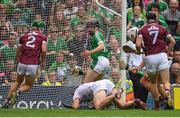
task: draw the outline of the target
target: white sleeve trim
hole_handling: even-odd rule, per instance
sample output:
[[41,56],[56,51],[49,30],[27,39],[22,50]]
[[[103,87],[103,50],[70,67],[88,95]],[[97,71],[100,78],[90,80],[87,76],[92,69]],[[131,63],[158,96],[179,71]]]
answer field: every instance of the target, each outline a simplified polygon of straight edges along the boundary
[[170,40],[168,39],[172,37],[172,36],[173,35],[169,34],[166,36],[166,39]]
[[18,46],[22,46],[22,44],[18,44]]
[[101,43],[105,43],[102,41],[101,41],[97,44],[100,45]]
[[137,35],[142,38],[143,37],[142,34]]
[[46,41],[42,41],[42,43],[46,43]]

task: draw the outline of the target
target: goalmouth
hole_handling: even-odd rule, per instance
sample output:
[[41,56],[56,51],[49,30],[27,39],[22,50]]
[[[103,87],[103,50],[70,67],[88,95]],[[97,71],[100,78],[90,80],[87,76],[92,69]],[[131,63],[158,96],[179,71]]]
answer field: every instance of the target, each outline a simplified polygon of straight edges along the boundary
[[[100,4],[98,0],[94,0],[96,1],[96,4],[110,12],[111,12],[116,15],[121,17],[122,21],[122,23],[121,27],[119,27],[122,31],[121,44],[121,48],[124,44],[125,46],[126,40],[126,29],[127,19],[126,21],[127,15],[127,2],[126,0],[122,0],[122,4],[121,8],[122,12],[121,13],[123,14],[118,13],[115,11],[101,4]],[[122,97],[124,103],[125,103],[126,95],[126,70],[121,70],[121,76],[122,82],[121,80],[121,85],[124,90]],[[125,62],[125,63],[127,62],[127,58],[125,52],[121,50],[121,57]]]

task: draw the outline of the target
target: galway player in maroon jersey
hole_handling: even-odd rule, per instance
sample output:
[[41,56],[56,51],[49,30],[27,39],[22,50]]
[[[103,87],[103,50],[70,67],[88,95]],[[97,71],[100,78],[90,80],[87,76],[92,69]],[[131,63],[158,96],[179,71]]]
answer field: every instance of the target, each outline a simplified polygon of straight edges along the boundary
[[[155,108],[158,109],[159,109],[160,105],[159,104],[159,95],[156,83],[156,79],[159,74],[161,80],[162,80],[168,100],[169,107],[173,105],[173,102],[170,95],[170,90],[169,73],[169,69],[168,58],[167,54],[169,54],[172,50],[175,44],[175,41],[170,33],[168,33],[168,31],[157,23],[156,22],[156,14],[150,12],[147,16],[147,24],[145,25],[139,30],[137,40],[136,38],[136,43],[137,53],[140,53],[141,51],[140,49],[142,48],[143,49],[145,53],[145,57],[144,59],[146,70],[151,81],[151,85],[153,92],[152,92],[155,102]],[[168,49],[167,46],[167,42],[168,44]]]
[[[11,105],[15,104],[16,100],[16,96],[21,94],[21,93],[29,91],[31,89],[33,84],[35,80],[36,74],[39,66],[40,64],[43,69],[44,67],[45,60],[46,54],[46,44],[47,40],[46,36],[42,34],[41,30],[44,26],[45,28],[45,23],[42,21],[35,21],[32,23],[32,27],[31,31],[26,33],[20,38],[18,48],[17,46],[17,51],[16,53],[18,65],[17,70],[18,75],[15,83],[13,83],[10,89],[6,99],[3,105],[4,108],[8,108],[10,104]],[[22,82],[25,82],[23,85]]]

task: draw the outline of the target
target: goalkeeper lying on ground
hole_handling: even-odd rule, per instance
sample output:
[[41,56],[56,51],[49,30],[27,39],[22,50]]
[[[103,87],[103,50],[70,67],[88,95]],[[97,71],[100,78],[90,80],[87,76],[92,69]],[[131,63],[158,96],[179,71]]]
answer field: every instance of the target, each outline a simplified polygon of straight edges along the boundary
[[109,105],[113,102],[115,102],[117,107],[120,108],[128,108],[131,106],[138,106],[143,109],[146,110],[147,108],[145,104],[140,99],[136,99],[132,101],[126,102],[128,103],[123,104],[121,99],[121,95],[123,91],[122,89],[118,90],[116,89],[114,84],[109,80],[108,79],[104,79],[95,82],[85,83],[79,86],[76,90],[73,97],[73,102],[72,107],[75,109],[79,109],[80,107],[81,102],[87,101],[89,100],[93,101],[93,106],[94,104],[95,109],[101,109]]

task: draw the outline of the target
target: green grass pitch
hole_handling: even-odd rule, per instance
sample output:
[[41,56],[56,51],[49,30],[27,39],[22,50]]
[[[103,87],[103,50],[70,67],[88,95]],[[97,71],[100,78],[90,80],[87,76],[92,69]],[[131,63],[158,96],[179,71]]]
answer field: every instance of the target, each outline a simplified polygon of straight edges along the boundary
[[162,111],[148,110],[145,111],[141,110],[137,110],[133,109],[127,110],[111,109],[101,110],[82,110],[62,109],[0,109],[0,117],[180,117],[180,110],[160,110]]

